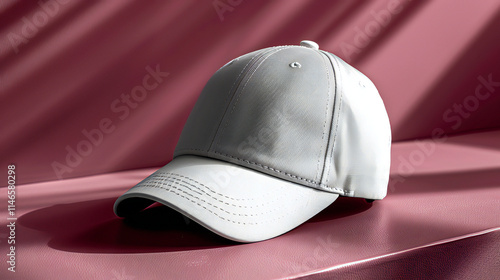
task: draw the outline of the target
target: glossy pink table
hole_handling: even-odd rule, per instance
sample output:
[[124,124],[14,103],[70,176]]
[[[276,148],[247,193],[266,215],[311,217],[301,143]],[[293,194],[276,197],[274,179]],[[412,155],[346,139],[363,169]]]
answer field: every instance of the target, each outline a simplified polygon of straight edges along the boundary
[[393,145],[392,177],[388,197],[371,205],[360,199],[341,198],[314,218],[292,231],[275,239],[252,244],[240,244],[227,241],[187,220],[173,217],[170,223],[163,218],[172,214],[164,207],[152,208],[137,219],[125,222],[115,217],[112,208],[115,198],[156,169],[146,169],[18,186],[17,208],[17,273],[8,273],[5,268],[0,271],[1,279],[201,279],[206,278],[229,279],[261,279],[310,277],[314,279],[329,279],[409,278],[432,277],[442,279],[494,279],[500,276],[500,145],[500,130],[452,137],[441,143],[428,140],[421,142],[400,142]]

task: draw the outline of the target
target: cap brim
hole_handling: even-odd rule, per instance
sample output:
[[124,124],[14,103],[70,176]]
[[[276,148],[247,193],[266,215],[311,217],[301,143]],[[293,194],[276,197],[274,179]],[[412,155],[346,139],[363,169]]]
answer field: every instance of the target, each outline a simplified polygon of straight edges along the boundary
[[172,208],[219,235],[238,242],[252,242],[264,240],[278,236],[298,226],[328,206],[337,198],[338,194],[331,193],[310,188],[243,167],[219,160],[195,156],[180,156],[139,183],[117,199],[114,206],[114,210],[117,216],[124,217],[135,214],[155,202],[161,203]]

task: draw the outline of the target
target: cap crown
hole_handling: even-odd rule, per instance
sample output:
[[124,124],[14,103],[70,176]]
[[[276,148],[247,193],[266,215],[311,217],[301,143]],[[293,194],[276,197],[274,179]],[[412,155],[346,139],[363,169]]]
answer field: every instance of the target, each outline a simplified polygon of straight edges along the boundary
[[206,84],[186,123],[173,156],[198,155],[230,162],[289,181],[341,195],[380,199],[386,195],[389,171],[391,134],[388,118],[382,101],[373,83],[365,76],[332,54],[301,46],[279,46],[260,50],[239,57],[220,68]]

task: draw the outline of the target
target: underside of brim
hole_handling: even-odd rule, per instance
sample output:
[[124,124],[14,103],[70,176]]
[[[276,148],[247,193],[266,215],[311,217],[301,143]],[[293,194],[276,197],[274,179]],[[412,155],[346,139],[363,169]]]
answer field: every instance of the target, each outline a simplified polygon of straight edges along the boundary
[[282,234],[298,226],[331,204],[339,195],[326,192],[283,180],[260,172],[219,160],[195,156],[180,156],[142,181],[116,200],[114,210],[117,216],[126,217],[135,214],[155,202],[161,203],[172,208],[195,221],[210,230],[226,238],[240,242],[252,242],[265,240]]

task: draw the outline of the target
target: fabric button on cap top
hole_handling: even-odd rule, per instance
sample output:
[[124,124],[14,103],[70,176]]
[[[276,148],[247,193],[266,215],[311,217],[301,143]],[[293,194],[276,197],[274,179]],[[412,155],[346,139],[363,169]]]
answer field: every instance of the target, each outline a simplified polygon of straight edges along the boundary
[[308,40],[304,40],[300,42],[300,46],[307,47],[312,49],[319,50],[319,46],[316,42]]

